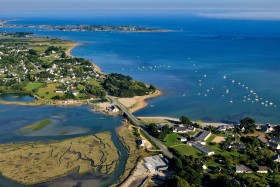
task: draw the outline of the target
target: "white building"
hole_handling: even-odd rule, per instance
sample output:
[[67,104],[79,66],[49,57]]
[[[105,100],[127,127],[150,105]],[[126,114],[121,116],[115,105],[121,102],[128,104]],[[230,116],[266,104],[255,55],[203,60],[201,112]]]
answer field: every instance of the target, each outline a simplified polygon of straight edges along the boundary
[[156,173],[158,171],[164,171],[168,169],[168,167],[167,163],[164,162],[163,158],[158,155],[154,155],[156,156],[146,157],[144,159],[144,163],[145,161],[144,166],[152,173]]

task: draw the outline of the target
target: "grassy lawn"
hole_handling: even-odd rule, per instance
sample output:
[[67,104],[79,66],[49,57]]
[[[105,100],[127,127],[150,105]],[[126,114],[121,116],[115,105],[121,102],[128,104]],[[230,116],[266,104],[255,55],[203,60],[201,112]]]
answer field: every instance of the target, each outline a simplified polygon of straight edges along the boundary
[[50,99],[56,95],[62,96],[65,94],[61,93],[55,93],[56,90],[58,90],[57,87],[58,86],[61,84],[54,83],[52,84],[48,84],[47,87],[46,87],[39,89],[38,93],[37,93],[39,97],[47,99]]
[[152,123],[170,123],[164,119],[156,118],[140,118],[141,123],[144,125],[148,125]]
[[180,141],[181,136],[175,133],[171,133],[173,134],[168,134],[164,140],[164,144],[168,147],[172,146],[183,143]]
[[195,131],[190,133],[191,136],[193,136],[199,132],[200,130],[201,129],[196,129]]
[[89,84],[93,86],[100,87],[101,86],[100,83],[93,79],[89,79],[88,82]]
[[86,86],[84,86],[80,84],[78,84],[77,89],[80,91],[86,88],[84,87]]
[[89,98],[89,96],[83,93],[79,93],[77,96],[77,98],[82,99]]
[[211,135],[207,140],[206,142],[209,143],[207,142],[212,142],[213,140],[216,136],[217,135],[212,134]]
[[214,161],[207,161],[204,163],[208,166],[217,167],[215,166],[220,166],[220,164],[219,164]]
[[214,151],[216,155],[217,154],[222,155],[222,156],[227,157],[236,158],[240,156],[241,154],[236,151],[235,150],[231,151],[222,150],[219,146],[219,144],[211,145],[207,144],[207,147]]
[[[53,56],[50,56],[41,58],[44,62],[52,62],[55,60],[59,59],[58,58]],[[49,64],[50,63],[48,63],[48,64]]]
[[32,91],[32,89],[35,89],[40,87],[44,85],[43,83],[39,82],[29,82],[26,86],[25,88],[27,89],[25,90]]
[[179,152],[179,154],[188,156],[192,156],[191,155],[195,157],[199,157],[198,154],[199,153],[201,152],[196,149],[190,146],[186,145],[179,145],[172,148]]

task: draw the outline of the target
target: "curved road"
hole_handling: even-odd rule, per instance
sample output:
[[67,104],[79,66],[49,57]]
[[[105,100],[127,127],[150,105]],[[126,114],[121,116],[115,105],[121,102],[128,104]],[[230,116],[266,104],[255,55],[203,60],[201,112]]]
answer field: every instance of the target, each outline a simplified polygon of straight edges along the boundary
[[173,157],[172,153],[170,153],[168,149],[157,139],[150,135],[149,134],[141,124],[138,119],[123,106],[117,99],[111,96],[107,96],[112,102],[115,105],[123,112],[124,112],[132,123],[138,126],[144,131],[146,132],[146,133],[149,137],[161,150],[167,157],[171,159]]

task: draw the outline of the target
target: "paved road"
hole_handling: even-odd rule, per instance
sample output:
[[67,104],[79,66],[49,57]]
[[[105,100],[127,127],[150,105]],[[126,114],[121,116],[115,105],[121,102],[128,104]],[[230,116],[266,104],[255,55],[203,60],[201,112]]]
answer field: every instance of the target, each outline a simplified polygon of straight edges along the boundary
[[172,158],[173,156],[169,151],[162,143],[152,136],[148,134],[148,133],[143,127],[137,118],[133,115],[118,101],[113,97],[111,96],[107,96],[112,102],[114,105],[118,106],[118,107],[121,111],[125,113],[132,123],[138,126],[144,131],[145,131],[150,138],[161,150],[168,158]]

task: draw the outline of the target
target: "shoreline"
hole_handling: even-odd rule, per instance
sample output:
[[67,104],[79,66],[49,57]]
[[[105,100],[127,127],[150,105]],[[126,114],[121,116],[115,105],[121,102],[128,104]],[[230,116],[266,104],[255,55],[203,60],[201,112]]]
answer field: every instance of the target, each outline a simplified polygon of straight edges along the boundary
[[[47,100],[39,98],[32,96],[37,100],[35,100],[31,102],[11,101],[0,100],[0,104],[14,105],[27,106],[39,106],[43,105],[50,106],[78,106],[86,104],[87,105],[91,106],[96,110],[104,114],[111,115],[118,115],[120,114],[109,113],[105,112],[105,108],[100,106],[99,107],[97,103],[94,107],[90,102],[89,99],[85,100],[74,100],[70,101],[66,100]],[[157,97],[163,95],[163,94],[160,90],[156,90],[154,93],[147,95],[141,96],[137,96],[130,98],[116,98],[127,108],[128,108],[131,113],[132,113],[141,109],[145,108],[148,104],[146,100]],[[64,52],[70,57],[76,57],[71,54],[71,53],[73,49],[79,46],[84,45],[83,43],[79,43],[74,41],[70,41],[70,47]],[[95,64],[95,63],[91,61],[92,64],[96,69],[99,73],[104,74],[99,66]],[[125,103],[121,102],[125,100]],[[124,104],[128,104],[127,106]]]
[[67,55],[71,57],[74,57],[71,53],[73,49],[84,44],[81,43],[73,42],[71,43],[72,45],[65,51],[66,55]]
[[163,95],[163,92],[159,91],[161,90],[157,90],[153,93],[148,95],[141,96],[137,96],[130,98],[118,98],[117,100],[123,105],[132,113],[133,113],[148,106],[147,100],[153,98]]
[[[136,116],[138,119],[143,120],[148,120],[169,121],[180,122],[180,118],[176,118],[167,116]],[[236,126],[239,124],[232,124],[220,122],[204,122],[200,120],[195,120],[197,121],[192,121],[194,124],[195,122],[197,123],[202,127],[210,126],[217,127],[225,125],[226,126]],[[262,123],[264,124],[259,124],[259,123],[255,125],[259,125],[261,126],[266,124]],[[277,124],[270,124],[273,126],[277,126]]]

